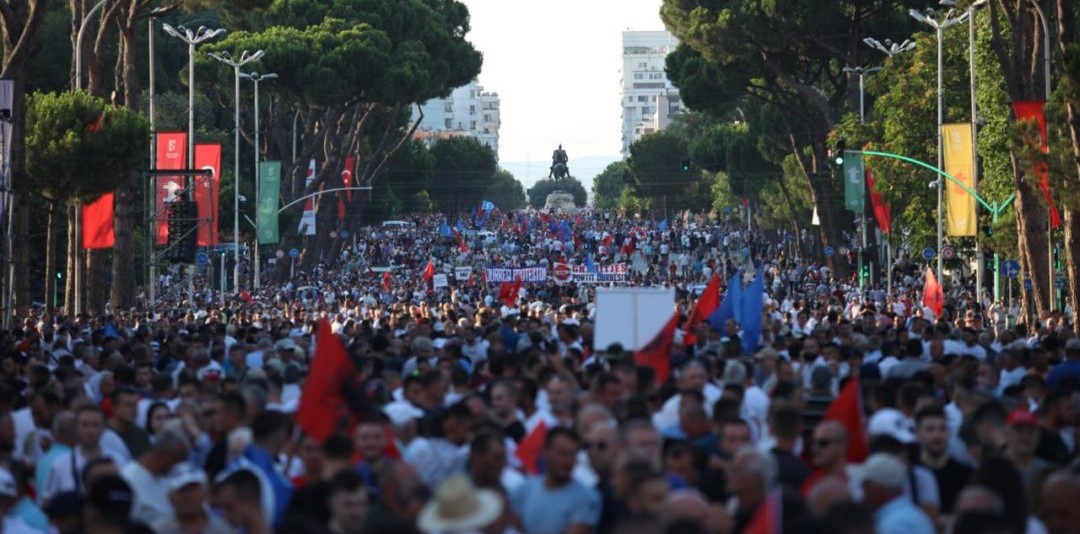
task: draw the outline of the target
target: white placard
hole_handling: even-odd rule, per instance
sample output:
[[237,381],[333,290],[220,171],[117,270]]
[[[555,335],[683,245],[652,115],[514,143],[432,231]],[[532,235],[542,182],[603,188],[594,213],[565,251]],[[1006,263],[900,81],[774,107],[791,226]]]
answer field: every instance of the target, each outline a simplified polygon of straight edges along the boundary
[[433,288],[436,289],[448,286],[448,275],[441,273],[434,275],[432,280],[433,284]]
[[671,317],[674,309],[674,288],[655,288],[599,287],[596,290],[596,316],[594,346],[598,351],[605,350],[611,343],[620,343],[625,350],[636,350],[650,341],[661,329]]

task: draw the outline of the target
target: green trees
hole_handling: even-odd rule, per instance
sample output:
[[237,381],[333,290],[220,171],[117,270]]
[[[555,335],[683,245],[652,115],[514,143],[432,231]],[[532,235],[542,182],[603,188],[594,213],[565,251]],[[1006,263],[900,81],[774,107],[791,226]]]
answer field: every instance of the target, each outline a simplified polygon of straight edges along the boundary
[[496,169],[496,158],[491,148],[474,139],[466,137],[451,137],[436,142],[431,149],[435,164],[435,185],[432,189],[432,197],[441,209],[452,212],[470,209],[480,204],[485,193],[492,184]]
[[[144,117],[128,109],[107,104],[104,100],[79,92],[64,93],[36,93],[27,99],[26,163],[29,188],[42,196],[48,205],[48,228],[46,244],[46,277],[50,280],[54,272],[59,215],[57,210],[62,206],[74,206],[115,190],[127,179],[129,173],[138,168],[148,149],[148,123]],[[78,261],[78,244],[73,226],[69,224],[67,257],[70,262]],[[69,291],[67,309],[71,309],[73,295]],[[75,265],[71,263],[67,272],[73,272]]]
[[[266,88],[267,109],[263,111],[265,145],[256,148],[269,159],[283,160],[283,194],[285,202],[315,190],[329,177],[336,177],[346,154],[361,154],[354,178],[360,183],[378,188],[393,179],[387,172],[393,155],[408,145],[421,117],[409,112],[415,105],[445,94],[477,77],[482,55],[464,38],[469,30],[467,9],[458,1],[396,0],[374,0],[292,1],[275,0],[266,8],[232,15],[245,29],[205,48],[220,52],[262,49],[267,55],[248,69],[275,72],[280,77]],[[360,223],[366,195],[354,195],[344,222],[338,224],[329,206],[320,216],[319,235],[310,242],[300,243],[294,228],[288,226],[282,240],[326,252],[332,245],[328,230],[338,226],[345,230]],[[232,70],[205,58],[198,65],[201,72],[213,72],[211,86],[225,103],[232,90]],[[414,193],[392,190],[371,195],[386,207],[422,206],[425,202]],[[312,184],[305,190],[302,163],[312,158],[320,162],[320,170]],[[300,145],[293,161],[289,129],[295,112],[299,113]],[[462,183],[461,199],[483,195],[486,183]],[[488,168],[468,168],[486,179],[494,173],[494,157]],[[438,202],[438,189],[430,191],[431,200],[446,207],[448,195]],[[445,176],[436,176],[439,185],[448,183]],[[322,255],[304,253],[304,261]],[[432,153],[436,160],[440,157],[436,146]]]
[[531,187],[527,191],[529,205],[536,209],[541,209],[545,207],[547,196],[555,191],[560,190],[564,191],[573,195],[576,206],[581,207],[585,206],[587,199],[587,193],[582,184],[576,178],[568,177],[558,182],[550,179],[543,179],[538,181]]
[[484,199],[491,201],[497,207],[504,212],[523,208],[526,204],[526,198],[523,186],[510,172],[503,169],[499,169],[495,173],[492,178],[491,182],[484,194]]
[[633,179],[631,166],[624,160],[610,163],[601,173],[594,177],[592,190],[594,206],[599,209],[607,210],[619,208],[619,200],[622,193],[629,185]]

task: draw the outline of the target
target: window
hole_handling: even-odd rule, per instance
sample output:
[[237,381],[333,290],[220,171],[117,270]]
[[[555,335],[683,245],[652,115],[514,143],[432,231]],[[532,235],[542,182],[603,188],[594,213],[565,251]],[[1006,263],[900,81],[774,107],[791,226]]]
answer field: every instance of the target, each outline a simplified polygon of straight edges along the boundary
[[657,95],[653,95],[652,97],[652,101],[655,102],[658,100],[658,96]]
[[648,115],[652,113],[651,107],[647,106],[643,106],[641,109],[642,114],[644,115]]
[[644,79],[643,73],[634,73],[634,79],[636,80],[640,80]]
[[453,125],[453,121],[451,118],[447,118],[446,120],[445,118],[445,128],[448,129],[452,129]]
[[471,99],[475,99],[476,97],[476,90],[470,90],[470,97]]
[[632,103],[634,101],[634,97],[632,96],[628,96],[627,99],[627,101]]
[[470,105],[469,109],[470,113],[470,115],[475,115],[477,114],[475,105]]
[[470,122],[470,129],[471,131],[475,131],[477,128],[477,122],[474,120]]
[[649,74],[649,79],[652,80],[659,80],[663,79],[663,74],[658,72],[654,72]]
[[645,62],[639,62],[638,67],[638,68],[643,69],[644,69],[648,68],[648,64]]
[[648,96],[646,95],[639,95],[637,99],[638,102],[647,102],[648,100]]
[[445,102],[444,105],[444,111],[448,113],[452,113],[454,111],[452,102]]

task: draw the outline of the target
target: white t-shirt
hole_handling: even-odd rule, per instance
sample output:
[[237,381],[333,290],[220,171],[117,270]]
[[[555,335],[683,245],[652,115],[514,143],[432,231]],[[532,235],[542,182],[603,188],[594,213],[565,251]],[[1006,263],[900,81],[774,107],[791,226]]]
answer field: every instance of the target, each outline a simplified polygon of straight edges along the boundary
[[[57,457],[46,477],[45,487],[40,489],[42,503],[46,502],[59,493],[67,491],[86,491],[81,479],[83,470],[87,463],[81,452],[81,446],[76,449]],[[101,456],[110,458],[121,470],[129,461],[102,445],[101,450]]]
[[134,498],[130,514],[132,518],[145,524],[153,524],[168,519],[173,513],[173,508],[169,499],[169,490],[166,477],[157,477],[138,462],[130,462],[120,470],[120,475],[131,487]]

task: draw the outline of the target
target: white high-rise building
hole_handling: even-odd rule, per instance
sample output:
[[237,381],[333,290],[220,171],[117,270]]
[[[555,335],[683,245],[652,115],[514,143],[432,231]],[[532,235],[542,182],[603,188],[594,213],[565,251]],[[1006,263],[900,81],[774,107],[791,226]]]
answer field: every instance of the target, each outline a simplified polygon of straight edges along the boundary
[[449,97],[429,100],[422,105],[423,118],[416,134],[418,138],[430,140],[454,136],[467,136],[472,137],[491,147],[498,156],[499,129],[501,124],[500,113],[500,100],[497,93],[487,91],[474,80],[467,85],[454,89]]
[[630,145],[641,136],[665,129],[670,123],[672,118],[681,108],[681,101],[677,88],[666,78],[665,57],[676,49],[678,41],[668,31],[623,31],[622,36],[621,104],[622,108],[622,155],[628,155]]

